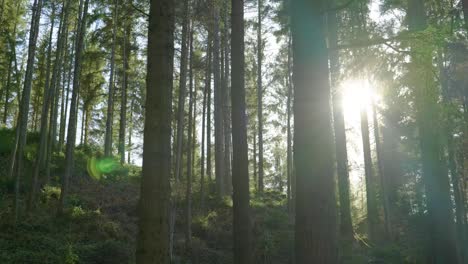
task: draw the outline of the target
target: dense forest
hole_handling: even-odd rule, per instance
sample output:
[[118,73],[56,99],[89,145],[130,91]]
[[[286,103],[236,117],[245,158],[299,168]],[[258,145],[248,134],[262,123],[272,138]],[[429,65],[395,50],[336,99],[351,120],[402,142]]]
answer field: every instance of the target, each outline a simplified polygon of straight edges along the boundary
[[0,263],[77,264],[253,263],[342,264],[384,263],[391,264],[468,264],[468,0],[0,0]]

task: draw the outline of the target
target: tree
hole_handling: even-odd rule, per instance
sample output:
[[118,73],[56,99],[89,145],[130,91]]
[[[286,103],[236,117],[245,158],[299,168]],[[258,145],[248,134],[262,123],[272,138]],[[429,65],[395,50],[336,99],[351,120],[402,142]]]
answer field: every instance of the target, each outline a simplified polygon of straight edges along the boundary
[[106,125],[105,138],[104,155],[108,157],[112,156],[112,134],[113,118],[114,96],[114,90],[115,60],[115,53],[116,47],[117,29],[118,7],[119,7],[118,0],[114,0],[114,6],[112,24],[113,22],[112,33],[111,56],[110,61],[109,84],[108,96],[107,105],[107,110]]
[[258,189],[259,193],[263,193],[264,183],[264,163],[263,152],[264,154],[263,145],[263,95],[262,74],[263,52],[262,29],[262,0],[258,0],[257,5],[258,12],[257,31],[257,103],[258,125]]
[[188,40],[189,6],[188,0],[184,0],[183,9],[182,35],[181,46],[180,74],[179,85],[179,92],[177,114],[177,118],[176,147],[175,153],[176,157],[175,168],[175,179],[179,182],[182,168],[183,140],[183,133],[185,110],[186,91],[187,71],[188,49],[187,40]]
[[231,50],[232,54],[231,79],[232,122],[233,148],[232,178],[233,190],[233,214],[234,264],[248,264],[252,262],[251,250],[249,194],[248,155],[246,114],[245,107],[245,78],[244,73],[245,69],[244,40],[244,11],[243,0],[232,0],[231,25]]
[[225,152],[224,134],[223,105],[223,97],[220,72],[220,35],[219,24],[220,20],[219,15],[219,8],[215,1],[213,1],[213,16],[214,20],[213,29],[213,65],[214,103],[215,149],[215,176],[218,196],[224,196],[228,193],[225,189],[225,168],[224,164],[225,158],[224,154]]
[[42,0],[35,0],[33,4],[29,42],[28,49],[28,58],[24,80],[24,85],[18,118],[17,122],[15,143],[12,155],[12,160],[10,168],[10,178],[15,178],[15,223],[18,218],[19,211],[20,187],[20,179],[22,175],[24,149],[26,144],[28,119],[29,113],[29,107],[33,74],[36,46],[39,28],[39,24],[42,10],[43,2]]
[[80,4],[78,24],[79,25],[77,33],[75,48],[74,73],[73,74],[73,89],[70,107],[69,121],[67,133],[67,140],[65,154],[65,171],[62,177],[59,212],[62,213],[64,208],[66,205],[66,201],[69,189],[69,181],[73,172],[74,162],[74,153],[76,138],[78,107],[78,97],[80,89],[80,82],[82,54],[84,43],[84,36],[86,32],[89,0],[82,0]]
[[[419,133],[423,179],[426,190],[428,216],[430,221],[429,229],[432,239],[428,251],[432,255],[430,259],[431,263],[458,263],[457,250],[455,239],[451,199],[448,176],[446,172],[443,168],[443,158],[441,155],[440,131],[434,126],[434,122],[439,116],[437,105],[437,93],[436,88],[432,81],[429,80],[430,72],[432,68],[432,59],[430,55],[431,50],[415,40],[412,44],[411,63],[408,70],[414,74],[411,84],[415,94],[416,117]],[[409,0],[407,14],[409,30],[414,32],[423,30],[427,27],[425,3],[421,0]]]
[[336,224],[336,206],[333,173],[333,161],[332,150],[333,144],[331,122],[330,93],[327,48],[325,39],[324,14],[325,2],[320,0],[309,1],[305,0],[291,0],[292,35],[293,39],[294,89],[294,160],[297,184],[296,204],[295,247],[296,263],[322,263],[326,264],[337,263]]
[[171,112],[174,48],[174,29],[175,25],[174,12],[175,3],[171,0],[152,0],[150,4],[150,10],[148,34],[148,45],[146,103],[146,115],[144,132],[143,155],[143,165],[140,202],[139,203],[139,227],[136,254],[136,264],[150,264],[157,263],[166,264],[170,263],[169,244],[169,228],[170,178],[171,164],[170,160],[171,146]]
[[[341,91],[338,90],[338,82],[340,67],[339,55],[338,51],[334,50],[329,53],[330,63],[331,83],[334,90],[332,98],[333,102],[333,118],[335,142],[335,146],[338,180],[339,199],[340,205],[340,234],[346,239],[353,240],[353,230],[351,214],[350,197],[350,185],[349,180],[347,148],[345,121],[342,104],[343,100]],[[329,44],[332,49],[338,45],[338,15],[336,11],[333,10],[328,13],[327,17],[329,36]],[[334,6],[335,1],[331,1],[330,6]]]

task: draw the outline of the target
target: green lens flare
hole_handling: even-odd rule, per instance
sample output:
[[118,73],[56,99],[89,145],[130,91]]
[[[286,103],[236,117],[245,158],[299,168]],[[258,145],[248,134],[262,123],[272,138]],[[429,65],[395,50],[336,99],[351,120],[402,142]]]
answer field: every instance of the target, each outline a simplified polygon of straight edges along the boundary
[[111,158],[96,159],[95,156],[88,160],[88,162],[87,167],[89,175],[93,177],[94,178],[99,179],[103,176],[102,175],[111,173],[117,170],[119,165],[116,161]]

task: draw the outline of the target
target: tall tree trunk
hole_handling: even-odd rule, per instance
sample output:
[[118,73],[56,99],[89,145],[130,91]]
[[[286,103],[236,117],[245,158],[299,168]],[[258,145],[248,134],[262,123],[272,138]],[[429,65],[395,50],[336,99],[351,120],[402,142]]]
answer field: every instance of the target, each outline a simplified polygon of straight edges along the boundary
[[223,98],[223,109],[224,131],[224,139],[225,151],[224,155],[225,175],[226,175],[225,179],[226,189],[227,194],[231,195],[232,191],[232,182],[231,159],[231,125],[230,127],[231,121],[229,99],[230,99],[229,90],[230,71],[229,62],[229,48],[228,44],[229,32],[228,28],[229,24],[228,22],[229,10],[229,1],[225,1],[224,8],[224,30],[223,34],[224,36],[223,40],[224,54],[224,75]]
[[[337,169],[340,210],[340,233],[343,238],[349,240],[353,240],[353,228],[351,215],[350,194],[350,189],[348,165],[348,157],[347,153],[345,119],[342,104],[342,93],[338,89],[338,83],[340,71],[339,51],[331,51],[329,55],[330,63],[331,80],[332,88],[334,90],[332,98],[333,102],[333,114],[335,138],[335,145]],[[328,20],[329,42],[330,47],[333,48],[338,45],[338,15],[336,11],[330,11],[328,14]],[[335,7],[335,1],[331,1],[329,5],[331,7]]]
[[[8,36],[9,40],[9,46],[10,52],[8,68],[7,75],[7,80],[5,92],[5,99],[4,106],[3,121],[4,125],[7,125],[8,113],[9,102],[11,81],[13,68],[13,64],[16,60],[16,34],[18,22],[15,19],[13,31],[12,35]],[[16,12],[19,13],[21,7],[20,2],[18,2]],[[17,86],[20,83],[16,83]],[[1,100],[1,95],[0,98]]]
[[287,191],[288,211],[291,216],[294,211],[294,203],[292,203],[292,161],[292,143],[291,118],[292,112],[291,114],[292,91],[293,89],[291,77],[291,50],[292,40],[290,34],[288,34],[288,44],[287,71],[288,76],[286,78],[288,92],[287,95],[287,155]]
[[[429,262],[437,264],[442,263],[459,263],[458,260],[452,209],[449,181],[448,176],[443,167],[444,161],[442,155],[440,132],[436,124],[439,117],[438,100],[438,93],[436,85],[432,81],[432,74],[433,63],[429,48],[422,50],[412,45],[411,50],[411,62],[409,65],[409,72],[415,76],[419,76],[411,84],[414,91],[416,114],[416,120],[419,130],[419,136],[421,152],[423,181],[425,186],[429,223],[429,231],[432,237],[428,251],[431,256]],[[425,7],[425,2],[422,0],[410,0],[408,4],[407,16],[409,24],[409,31],[419,31],[423,30],[427,27]]]
[[[28,206],[30,209],[36,199],[36,193],[38,188],[39,172],[42,168],[44,164],[45,155],[47,145],[48,125],[48,115],[52,97],[51,88],[54,88],[51,84],[50,76],[52,59],[52,39],[54,31],[56,6],[55,3],[52,3],[52,13],[50,17],[50,22],[49,45],[47,51],[47,60],[46,77],[43,98],[41,115],[40,134],[40,142],[38,148],[36,159],[34,164],[30,194],[28,202]],[[62,30],[62,26],[59,26],[60,30]],[[60,39],[60,31],[58,35]],[[63,21],[59,24],[62,25]],[[59,47],[57,44],[57,50]]]
[[206,84],[207,94],[207,116],[206,120],[207,124],[207,129],[206,133],[207,135],[206,168],[206,173],[209,180],[210,185],[212,181],[212,143],[211,145],[212,139],[212,124],[211,120],[212,110],[212,98],[211,83],[212,67],[213,63],[212,61],[213,57],[212,36],[211,27],[208,27],[208,36],[209,58],[209,66],[207,70],[207,75],[205,80]]
[[262,73],[263,48],[262,33],[262,0],[258,0],[257,3],[258,14],[257,37],[257,103],[258,125],[258,190],[261,195],[263,193],[264,185],[264,175],[263,142],[263,96]]
[[[64,98],[66,99],[62,100],[62,105],[64,105],[64,108],[62,107],[60,127],[59,138],[59,149],[62,150],[64,145],[65,139],[65,132],[67,119],[66,118],[68,114],[68,109],[70,89],[71,82],[72,76],[73,61],[75,46],[75,42],[73,42],[70,52],[68,52],[68,46],[66,45],[67,49],[66,53],[68,56],[68,60],[66,59],[64,60],[68,62],[68,68],[66,80],[67,80],[66,89],[66,94]],[[62,96],[64,96],[64,92],[62,92]],[[63,87],[63,90],[65,90],[65,87]]]
[[130,36],[130,30],[131,26],[126,26],[124,34],[123,51],[123,79],[121,101],[120,118],[119,141],[119,148],[120,160],[121,164],[125,164],[125,141],[127,121],[127,100],[128,80],[128,76],[129,64],[128,62],[130,42],[129,40]]
[[[208,88],[209,82],[205,80],[205,86],[203,91],[202,116],[202,134],[200,162],[200,202],[199,206],[202,213],[204,209],[205,187],[205,152],[206,138],[205,134],[206,130],[206,122],[207,124],[206,115],[207,104]],[[209,78],[208,73],[210,72],[209,67],[210,63],[209,62],[209,52],[210,54],[209,47],[210,43],[208,39],[206,57],[206,69],[207,75],[206,73],[205,79]]]
[[78,107],[78,98],[80,90],[80,84],[82,53],[84,45],[84,38],[86,30],[88,12],[89,0],[82,0],[80,4],[79,15],[80,15],[75,48],[74,72],[73,75],[73,89],[70,107],[69,121],[67,135],[67,141],[65,153],[65,170],[62,179],[60,200],[59,213],[62,213],[67,201],[69,186],[69,180],[73,173],[74,161],[74,154],[76,139]]
[[291,0],[292,35],[293,39],[294,89],[294,160],[297,183],[295,238],[295,251],[296,263],[301,264],[312,263],[333,264],[338,263],[337,253],[336,224],[336,210],[333,156],[333,140],[331,122],[330,92],[327,48],[326,44],[324,19],[326,4],[320,0]]
[[169,231],[170,191],[170,185],[171,163],[170,159],[171,147],[172,93],[174,49],[174,28],[175,24],[174,13],[174,0],[152,0],[150,8],[148,43],[148,56],[146,113],[143,149],[143,165],[140,204],[140,215],[136,254],[136,264],[152,264],[156,263],[165,264],[170,264]]
[[181,51],[180,68],[179,91],[177,114],[177,128],[176,148],[175,178],[179,181],[182,168],[183,137],[184,133],[183,131],[184,125],[185,107],[186,93],[187,69],[188,47],[187,47],[189,15],[189,7],[188,0],[184,0],[183,15],[182,30]]
[[231,25],[232,29],[231,38],[232,63],[231,72],[232,129],[233,131],[233,171],[232,175],[233,181],[233,234],[234,264],[252,264],[251,243],[250,208],[249,203],[250,198],[249,187],[247,128],[245,94],[245,66],[244,43],[244,11],[243,0],[232,0]]
[[116,42],[117,32],[117,27],[118,9],[119,5],[118,0],[114,0],[114,7],[112,23],[113,23],[113,32],[111,53],[110,66],[109,85],[107,105],[107,113],[106,124],[105,137],[104,156],[108,157],[112,156],[112,129],[113,123],[114,93],[114,89],[115,59]]
[[258,192],[258,180],[257,157],[257,134],[256,127],[254,132],[253,139],[253,171],[254,187],[257,192]]
[[214,99],[214,118],[215,140],[215,175],[217,190],[217,195],[224,196],[227,194],[224,181],[225,176],[224,155],[224,136],[222,94],[223,96],[220,72],[220,38],[219,21],[220,23],[219,14],[219,7],[217,1],[213,1],[213,11],[214,25],[213,30],[213,55]]
[[374,136],[375,140],[376,148],[377,159],[378,169],[378,173],[380,181],[380,186],[382,194],[381,193],[383,203],[385,226],[385,233],[388,238],[393,239],[392,230],[392,226],[389,197],[387,188],[385,171],[384,167],[382,149],[379,124],[377,116],[377,111],[376,102],[373,100],[372,104]]
[[134,126],[133,115],[134,109],[133,111],[134,105],[134,99],[133,96],[131,101],[130,108],[130,118],[129,133],[128,138],[129,136],[128,143],[129,148],[128,150],[127,163],[130,164],[131,162],[132,141],[133,127]]
[[368,234],[370,241],[374,242],[376,240],[378,231],[378,212],[377,205],[375,177],[373,171],[371,152],[370,144],[369,127],[367,108],[366,106],[362,106],[361,111],[361,131],[363,148],[364,156],[365,174],[365,178],[367,209],[367,214]]
[[36,47],[39,30],[39,24],[42,10],[43,0],[35,0],[33,6],[33,13],[31,21],[31,26],[28,49],[28,57],[25,76],[24,79],[24,87],[21,95],[22,97],[20,104],[17,123],[15,143],[12,155],[12,159],[9,175],[10,173],[10,178],[15,178],[15,202],[14,206],[15,210],[15,222],[17,221],[19,212],[20,190],[20,181],[22,174],[24,149],[26,145],[27,135],[27,128],[29,112],[29,105],[30,101],[35,57]]
[[192,158],[192,149],[196,146],[192,142],[193,116],[194,98],[193,69],[193,31],[191,31],[189,39],[190,54],[189,73],[189,109],[188,124],[187,155],[187,165],[186,200],[186,206],[185,210],[186,216],[185,239],[187,254],[191,257],[191,239],[192,233],[191,229],[192,219]]

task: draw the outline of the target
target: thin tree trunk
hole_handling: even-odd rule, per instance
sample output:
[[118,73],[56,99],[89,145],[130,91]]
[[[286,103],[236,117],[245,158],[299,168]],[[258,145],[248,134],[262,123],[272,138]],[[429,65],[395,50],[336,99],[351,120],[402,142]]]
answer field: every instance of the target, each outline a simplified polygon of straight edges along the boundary
[[244,43],[244,11],[243,0],[232,0],[231,25],[232,29],[231,38],[232,63],[231,76],[232,121],[233,139],[233,205],[233,234],[234,264],[252,264],[251,241],[250,207],[249,202],[250,198],[249,187],[247,128],[245,94],[245,66]]
[[384,214],[385,226],[385,231],[387,238],[393,239],[392,224],[389,197],[386,182],[386,178],[383,160],[382,148],[381,141],[380,137],[379,124],[377,116],[377,109],[375,101],[372,104],[374,135],[376,147],[377,160],[380,184],[382,195]]
[[368,234],[370,241],[375,242],[377,237],[378,229],[378,213],[376,197],[376,192],[375,177],[373,172],[372,163],[370,144],[369,128],[367,108],[362,106],[361,113],[361,129],[364,157],[365,173],[367,214]]
[[326,5],[322,4],[322,1],[292,0],[291,5],[292,33],[293,38],[294,88],[294,160],[297,182],[295,237],[295,256],[297,264],[307,264],[311,263],[332,264],[338,263],[335,189],[333,157],[333,137],[331,124],[330,89],[329,80],[328,57],[324,19]]
[[224,157],[225,175],[226,193],[231,196],[232,190],[232,182],[231,159],[231,129],[230,125],[231,121],[230,113],[229,98],[230,100],[229,91],[229,76],[230,72],[229,61],[229,48],[228,44],[229,32],[228,27],[229,5],[229,1],[225,1],[224,8],[224,28],[223,33],[224,37],[223,40],[224,62],[224,71],[223,94],[223,103],[224,137],[224,142],[225,148]]
[[257,27],[257,103],[258,125],[258,190],[261,195],[263,193],[264,185],[264,176],[263,139],[263,95],[262,74],[263,52],[262,29],[262,0],[258,0],[257,3],[258,14]]
[[73,89],[70,107],[69,121],[67,135],[67,141],[65,153],[65,171],[62,177],[60,204],[58,212],[62,213],[67,201],[69,186],[69,180],[73,173],[74,161],[74,154],[76,138],[78,97],[80,89],[80,82],[82,54],[84,43],[84,37],[86,30],[89,0],[81,0],[79,13],[80,15],[75,48],[74,72],[73,77]]
[[128,62],[129,52],[129,48],[130,26],[127,26],[124,33],[123,52],[123,79],[121,101],[120,118],[119,141],[119,148],[120,160],[121,164],[125,164],[125,140],[127,121],[127,101],[128,79],[128,72],[129,66]]
[[[3,121],[4,125],[7,125],[8,113],[9,100],[10,94],[11,79],[13,64],[15,60],[16,62],[16,45],[15,45],[17,26],[17,20],[15,20],[14,25],[13,32],[12,36],[9,36],[9,42],[10,54],[9,58],[10,58],[8,66],[7,79],[5,94],[4,111],[3,117]],[[21,4],[18,1],[17,8],[17,13],[19,13]],[[17,82],[16,85],[20,85]]]
[[222,113],[223,109],[222,102],[222,88],[220,78],[220,50],[219,21],[220,23],[219,14],[219,8],[216,1],[213,1],[214,32],[213,33],[213,66],[214,88],[214,116],[215,138],[215,175],[217,190],[217,195],[224,196],[227,194],[224,181],[225,176],[224,157],[223,115]]
[[[43,98],[41,116],[40,138],[40,142],[38,148],[36,159],[34,165],[32,177],[32,181],[30,193],[28,203],[28,208],[31,208],[36,199],[36,195],[38,187],[39,173],[42,168],[44,164],[44,160],[46,155],[48,128],[48,115],[51,102],[51,95],[52,95],[51,91],[52,87],[50,78],[52,58],[52,39],[54,31],[56,6],[54,2],[52,5],[52,13],[50,17],[50,22],[49,45],[47,51],[47,60],[46,77]],[[63,24],[62,20],[59,25]],[[58,36],[60,37],[60,32],[59,32]],[[60,30],[63,28],[60,26]]]
[[18,220],[20,195],[20,181],[22,174],[24,149],[26,145],[27,137],[27,128],[29,112],[29,106],[31,94],[32,81],[36,48],[37,39],[39,31],[39,24],[42,10],[43,0],[35,0],[33,6],[33,11],[29,41],[28,52],[28,57],[25,76],[24,79],[24,85],[21,102],[20,104],[16,131],[15,146],[12,153],[12,160],[9,174],[11,178],[15,178],[15,202],[14,206],[15,210],[15,222]]
[[207,100],[209,88],[210,79],[210,40],[209,37],[207,43],[206,58],[206,66],[205,85],[203,93],[202,128],[201,156],[200,161],[200,209],[203,213],[205,205],[205,147],[206,131],[207,117],[206,119],[207,113]]
[[[342,104],[342,95],[340,91],[338,91],[338,82],[340,71],[340,64],[338,51],[334,51],[329,53],[330,62],[331,80],[332,88],[334,88],[333,99],[333,114],[335,138],[335,146],[337,167],[340,210],[340,233],[346,240],[353,240],[353,230],[351,214],[349,173],[348,168],[348,161],[346,141],[346,132],[344,114]],[[336,11],[330,11],[328,16],[329,45],[334,48],[338,43],[338,15]],[[335,1],[333,1],[328,5],[335,6]]]
[[128,142],[128,146],[129,146],[128,150],[127,163],[130,164],[131,164],[131,160],[132,142],[132,138],[134,122],[133,119],[133,115],[134,109],[133,111],[134,105],[134,100],[133,96],[131,101],[130,108],[130,118],[129,133],[128,138],[129,136]]
[[[64,102],[64,108],[62,108],[59,137],[59,146],[60,150],[62,150],[64,145],[65,139],[65,131],[67,119],[66,119],[68,112],[69,97],[70,91],[70,87],[72,76],[73,61],[75,46],[75,42],[73,42],[71,51],[70,52],[66,51],[66,53],[69,57],[69,59],[64,61],[68,61],[68,71],[66,80],[69,80],[67,81],[66,90],[66,94]],[[65,90],[65,86],[63,89]]]
[[293,164],[292,157],[293,153],[292,152],[292,139],[291,122],[291,118],[292,112],[291,114],[292,92],[293,88],[292,84],[291,75],[291,48],[292,42],[291,44],[292,39],[289,33],[288,35],[288,56],[287,60],[288,66],[287,64],[288,75],[286,79],[287,83],[288,92],[287,97],[287,194],[288,208],[288,212],[292,215],[294,211],[294,204],[292,200],[292,168]]
[[186,93],[187,69],[188,47],[187,47],[189,15],[189,7],[188,0],[184,0],[183,15],[182,30],[181,51],[180,68],[179,91],[177,114],[177,127],[176,150],[175,177],[178,181],[181,177],[182,163],[183,141],[183,131],[184,123],[185,107]]
[[193,113],[193,109],[194,103],[193,99],[194,95],[193,70],[193,31],[191,31],[189,39],[189,46],[190,50],[189,52],[190,56],[189,71],[189,108],[188,125],[187,154],[187,165],[186,200],[186,216],[185,239],[186,248],[188,256],[191,256],[191,246],[192,238],[191,240],[192,233],[191,229],[192,219],[192,158],[192,149],[196,146],[192,143]]
[[207,27],[209,28],[208,38],[209,56],[209,66],[207,70],[207,75],[205,80],[207,89],[207,120],[206,118],[207,126],[207,144],[206,149],[207,147],[206,156],[206,173],[208,177],[210,184],[212,181],[212,150],[211,146],[212,138],[212,126],[211,117],[212,113],[211,108],[212,103],[211,100],[212,96],[211,87],[212,63],[213,50],[212,45],[212,36],[211,27]]
[[110,68],[109,85],[107,107],[107,113],[106,124],[105,137],[104,156],[108,157],[112,156],[112,130],[113,122],[114,94],[114,90],[115,60],[116,41],[117,33],[117,29],[118,7],[119,7],[118,0],[114,0],[114,12],[112,21],[113,25],[113,33],[111,53]]

